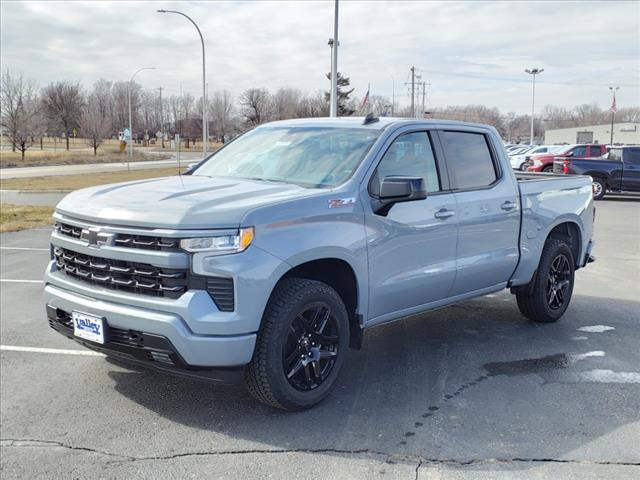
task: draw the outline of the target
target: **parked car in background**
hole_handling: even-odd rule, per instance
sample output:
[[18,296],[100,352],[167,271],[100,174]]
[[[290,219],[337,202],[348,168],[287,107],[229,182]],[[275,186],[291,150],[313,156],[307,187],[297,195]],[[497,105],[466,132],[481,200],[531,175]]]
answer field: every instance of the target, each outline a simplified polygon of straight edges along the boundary
[[526,163],[527,170],[531,172],[552,172],[554,168],[554,161],[556,157],[577,158],[591,158],[600,157],[607,152],[606,145],[600,144],[578,144],[576,145],[570,145],[558,152],[546,154],[539,154],[531,157]]
[[601,157],[584,159],[580,158],[559,158],[554,161],[554,173],[588,175],[592,177],[593,194],[595,199],[602,199],[607,191],[620,192],[640,192],[640,146],[625,146],[621,147],[611,147],[608,153]]
[[525,162],[530,159],[533,155],[540,154],[547,154],[554,153],[564,148],[563,146],[551,145],[541,145],[530,148],[530,149],[518,154],[510,154],[509,156],[511,165],[513,169],[518,170],[525,170]]

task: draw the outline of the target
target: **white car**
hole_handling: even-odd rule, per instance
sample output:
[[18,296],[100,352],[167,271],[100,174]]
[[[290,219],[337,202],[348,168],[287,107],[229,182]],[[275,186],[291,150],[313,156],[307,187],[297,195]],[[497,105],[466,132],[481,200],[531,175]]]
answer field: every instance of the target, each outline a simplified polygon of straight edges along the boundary
[[523,151],[517,152],[509,157],[512,168],[516,170],[523,170],[523,166],[530,156],[537,154],[546,153],[553,153],[557,151],[563,147],[555,145],[542,145],[532,147]]

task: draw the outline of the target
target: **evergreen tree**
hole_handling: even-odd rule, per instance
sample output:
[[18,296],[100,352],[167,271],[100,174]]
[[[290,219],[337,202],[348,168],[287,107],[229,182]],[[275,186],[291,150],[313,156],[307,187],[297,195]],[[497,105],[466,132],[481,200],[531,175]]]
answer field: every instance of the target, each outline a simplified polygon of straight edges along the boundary
[[[343,76],[339,71],[337,74],[337,112],[338,116],[350,116],[356,111],[349,97],[354,90],[354,88],[347,90],[342,89],[350,86],[350,78]],[[325,101],[330,103],[330,92],[325,92]],[[326,76],[331,82],[331,73],[327,73]]]

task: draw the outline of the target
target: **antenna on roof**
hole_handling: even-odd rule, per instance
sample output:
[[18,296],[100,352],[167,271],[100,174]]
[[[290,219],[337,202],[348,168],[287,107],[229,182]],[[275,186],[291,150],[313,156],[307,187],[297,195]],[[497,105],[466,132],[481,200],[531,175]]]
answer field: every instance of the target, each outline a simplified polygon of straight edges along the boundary
[[380,119],[372,114],[371,112],[367,114],[362,124],[365,125],[366,125],[380,121],[378,120]]

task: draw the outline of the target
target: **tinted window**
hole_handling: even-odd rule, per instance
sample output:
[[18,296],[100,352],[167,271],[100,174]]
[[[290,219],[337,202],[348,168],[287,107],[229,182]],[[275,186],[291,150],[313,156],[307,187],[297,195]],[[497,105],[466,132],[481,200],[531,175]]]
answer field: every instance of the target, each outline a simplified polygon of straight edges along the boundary
[[587,156],[587,147],[585,146],[577,146],[572,150],[574,158],[575,157],[583,157]]
[[426,132],[416,132],[402,135],[396,139],[386,152],[377,168],[377,176],[379,181],[388,176],[405,176],[420,177],[424,179],[427,192],[436,192],[440,190],[440,185],[436,163],[430,139]]
[[592,145],[590,148],[590,156],[593,157],[598,157],[603,155],[601,146],[596,145]]
[[625,163],[633,164],[636,165],[640,165],[640,147],[634,147],[632,148],[625,148],[624,153],[624,159]]
[[498,178],[485,135],[476,133],[464,132],[444,131],[442,137],[447,163],[455,175],[458,189],[464,189],[482,187],[490,185]]

